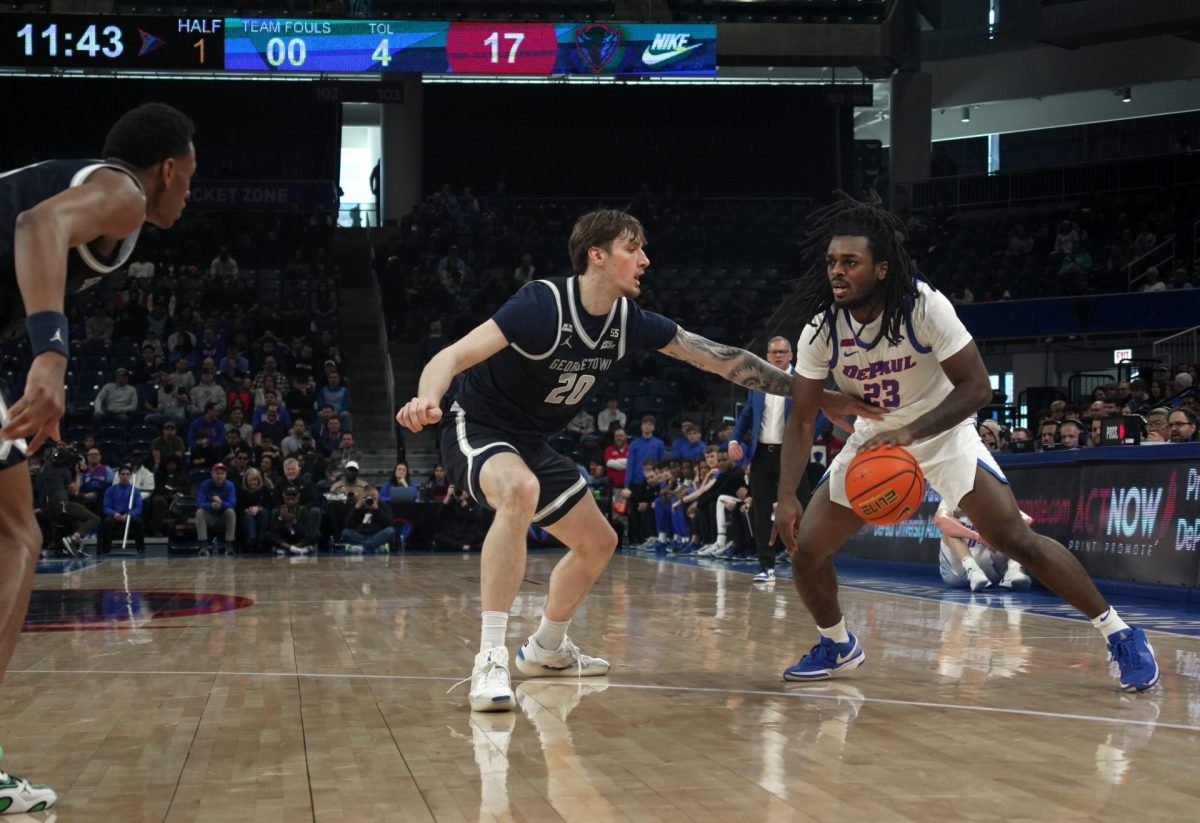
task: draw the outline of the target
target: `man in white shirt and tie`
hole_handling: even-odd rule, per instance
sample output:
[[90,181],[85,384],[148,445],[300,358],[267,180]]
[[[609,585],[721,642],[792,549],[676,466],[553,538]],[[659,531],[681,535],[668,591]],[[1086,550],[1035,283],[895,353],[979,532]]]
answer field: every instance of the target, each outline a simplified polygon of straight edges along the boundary
[[[760,573],[754,577],[754,582],[773,582],[775,573],[775,553],[770,542],[772,514],[780,476],[780,460],[785,421],[791,409],[791,398],[767,395],[759,391],[751,391],[737,419],[729,446],[729,455],[734,461],[748,460],[751,468],[750,483],[752,520]],[[768,341],[767,360],[773,366],[791,375],[793,352],[790,342],[786,338],[778,336]]]

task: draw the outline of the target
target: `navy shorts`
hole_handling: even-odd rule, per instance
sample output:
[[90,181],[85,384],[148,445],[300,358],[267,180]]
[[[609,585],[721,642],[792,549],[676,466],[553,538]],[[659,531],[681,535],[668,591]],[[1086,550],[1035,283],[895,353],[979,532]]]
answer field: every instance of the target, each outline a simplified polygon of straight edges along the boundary
[[466,489],[475,502],[492,509],[479,486],[479,472],[486,459],[500,453],[513,453],[522,459],[539,481],[540,491],[533,522],[540,526],[549,526],[566,514],[588,491],[587,483],[574,461],[552,449],[545,438],[535,435],[519,435],[470,421],[458,405],[454,404],[449,415],[441,425],[439,436],[442,456],[449,480],[459,489]]
[[0,378],[0,470],[8,469],[21,464],[26,460],[26,454],[9,441],[2,439],[2,424],[8,420],[8,407],[13,398],[8,389],[8,384]]

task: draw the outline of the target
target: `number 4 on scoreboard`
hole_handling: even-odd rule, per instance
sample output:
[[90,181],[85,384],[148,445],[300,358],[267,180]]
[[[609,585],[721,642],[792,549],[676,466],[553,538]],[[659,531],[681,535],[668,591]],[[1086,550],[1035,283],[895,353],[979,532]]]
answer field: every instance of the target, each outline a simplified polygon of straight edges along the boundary
[[390,63],[392,59],[389,47],[389,40],[383,39],[374,51],[371,58],[372,62],[380,62],[382,66],[387,67]]

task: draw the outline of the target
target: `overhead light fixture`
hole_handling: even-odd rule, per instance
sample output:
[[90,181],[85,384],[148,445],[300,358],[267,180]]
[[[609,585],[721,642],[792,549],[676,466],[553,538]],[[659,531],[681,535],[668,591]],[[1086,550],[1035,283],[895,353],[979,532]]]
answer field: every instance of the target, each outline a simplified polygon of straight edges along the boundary
[[961,110],[961,122],[966,123],[971,121],[971,114],[969,106],[963,106]]
[[1125,86],[1120,89],[1120,93],[1122,98],[1122,102],[1127,103],[1131,102],[1131,86]]

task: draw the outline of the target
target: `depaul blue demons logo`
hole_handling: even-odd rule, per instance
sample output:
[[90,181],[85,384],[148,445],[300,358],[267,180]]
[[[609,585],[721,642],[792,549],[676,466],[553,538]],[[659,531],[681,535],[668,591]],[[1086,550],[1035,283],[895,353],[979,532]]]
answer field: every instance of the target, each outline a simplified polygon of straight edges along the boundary
[[623,36],[620,29],[599,23],[594,23],[576,28],[575,36],[577,48],[584,63],[595,73],[600,73],[610,64],[620,51]]

